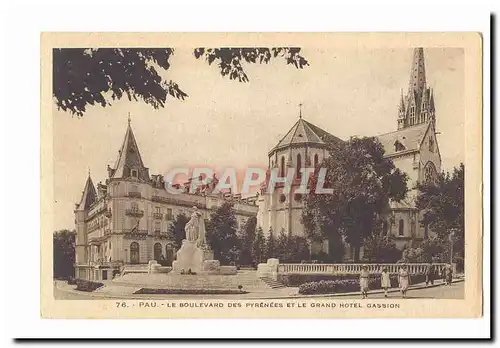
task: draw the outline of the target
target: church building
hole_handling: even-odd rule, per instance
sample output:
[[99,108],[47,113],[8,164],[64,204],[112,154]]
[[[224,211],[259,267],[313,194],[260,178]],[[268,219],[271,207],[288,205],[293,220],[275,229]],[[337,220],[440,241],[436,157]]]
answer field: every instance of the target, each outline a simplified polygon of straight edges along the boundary
[[[413,57],[408,88],[406,94],[401,93],[398,109],[396,131],[376,136],[384,147],[386,157],[392,159],[396,167],[407,174],[409,178],[408,183],[409,192],[402,202],[390,202],[389,213],[384,217],[383,232],[395,236],[396,244],[400,249],[413,242],[419,242],[428,235],[429,231],[420,225],[421,216],[415,205],[415,200],[418,193],[416,188],[417,183],[436,179],[441,167],[441,161],[435,127],[435,109],[433,91],[426,84],[424,53],[423,48],[414,48]],[[303,119],[301,114],[299,119],[279,142],[268,153],[269,168],[279,168],[280,176],[285,176],[286,168],[294,168],[297,172],[289,193],[285,194],[283,186],[277,186],[272,194],[262,194],[259,198],[258,226],[267,234],[271,231],[276,235],[283,231],[295,235],[304,235],[304,228],[301,222],[302,206],[302,195],[294,192],[300,184],[300,167],[314,167],[329,155],[327,149],[329,143],[341,145],[344,141]],[[321,251],[327,252],[328,248],[326,241],[319,245],[312,245],[312,254]],[[345,258],[350,259],[352,252],[348,246]]]

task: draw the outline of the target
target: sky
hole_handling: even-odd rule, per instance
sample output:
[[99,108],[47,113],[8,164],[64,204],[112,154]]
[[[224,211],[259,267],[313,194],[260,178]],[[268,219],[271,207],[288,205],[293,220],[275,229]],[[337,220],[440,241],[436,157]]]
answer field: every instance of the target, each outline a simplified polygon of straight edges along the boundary
[[[303,118],[343,140],[353,136],[371,136],[397,130],[397,107],[402,89],[407,93],[413,49],[360,49],[327,47],[320,49],[303,47],[301,53],[311,64],[303,69],[287,66],[283,60],[275,60],[268,64],[243,65],[250,82],[240,83],[221,76],[217,68],[193,57],[192,50],[177,48],[170,61],[172,68],[161,73],[164,78],[175,81],[190,96],[183,101],[169,98],[165,107],[157,110],[142,102],[123,99],[109,107],[91,106],[81,119],[59,109],[53,103],[54,141],[54,165],[55,229],[74,228],[74,204],[79,201],[89,170],[94,184],[107,178],[106,165],[114,165],[125,133],[129,111],[132,126],[145,166],[150,168],[150,174],[164,173],[170,168],[177,166],[206,166],[219,169],[231,166],[241,170],[250,166],[267,167],[267,154],[298,120],[300,103]],[[442,161],[442,170],[448,171],[464,160],[464,53],[462,48],[424,48],[427,85],[434,89],[438,140]]]

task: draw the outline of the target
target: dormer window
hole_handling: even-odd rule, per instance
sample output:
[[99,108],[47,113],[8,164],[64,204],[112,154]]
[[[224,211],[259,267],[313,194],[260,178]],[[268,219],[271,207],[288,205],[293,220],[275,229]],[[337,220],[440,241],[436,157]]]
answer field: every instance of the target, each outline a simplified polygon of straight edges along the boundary
[[394,144],[395,148],[395,152],[404,151],[406,149],[404,145],[398,140],[396,140],[396,142]]
[[138,178],[138,170],[136,169],[132,169],[131,172],[131,176],[134,178]]

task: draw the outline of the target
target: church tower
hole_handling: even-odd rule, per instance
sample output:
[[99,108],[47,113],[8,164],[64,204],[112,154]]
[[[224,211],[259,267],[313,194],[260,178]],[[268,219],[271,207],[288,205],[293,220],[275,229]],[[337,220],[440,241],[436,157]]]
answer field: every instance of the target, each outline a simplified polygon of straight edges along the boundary
[[401,91],[401,97],[398,108],[398,129],[410,127],[431,121],[435,123],[435,113],[433,93],[431,88],[427,87],[426,82],[426,78],[424,52],[423,48],[419,47],[414,49],[408,88],[406,96]]

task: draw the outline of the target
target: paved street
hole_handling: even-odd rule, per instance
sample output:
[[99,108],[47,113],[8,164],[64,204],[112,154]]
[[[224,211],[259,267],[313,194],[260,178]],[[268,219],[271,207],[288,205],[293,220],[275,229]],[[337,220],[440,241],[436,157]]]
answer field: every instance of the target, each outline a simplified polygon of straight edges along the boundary
[[[464,282],[453,283],[451,286],[440,286],[436,287],[413,290],[408,291],[407,295],[407,299],[464,299]],[[87,293],[81,294],[64,291],[54,287],[54,298],[60,300],[102,300],[102,297],[94,297],[90,294]],[[167,296],[150,296],[150,298],[159,299],[203,299],[203,296],[199,296],[193,295],[189,296],[181,295],[171,295]],[[355,295],[351,296],[345,296],[335,297],[337,299],[360,299],[360,295]],[[228,298],[227,295],[214,295],[205,297],[205,299]],[[400,292],[389,293],[389,298],[401,298]],[[369,294],[369,298],[384,298],[384,294]],[[325,297],[332,298],[334,297],[325,296]],[[239,297],[240,300],[245,298]],[[235,300],[238,297],[234,297]]]
[[[412,290],[408,291],[407,295],[407,299],[464,299],[464,282],[458,282],[460,283],[455,283],[450,286],[440,286],[436,287]],[[389,298],[397,299],[401,298],[401,294],[398,292],[388,293]],[[384,294],[369,294],[369,298],[384,298]],[[352,298],[352,299],[356,298],[360,300],[361,296],[343,296],[342,299]]]

